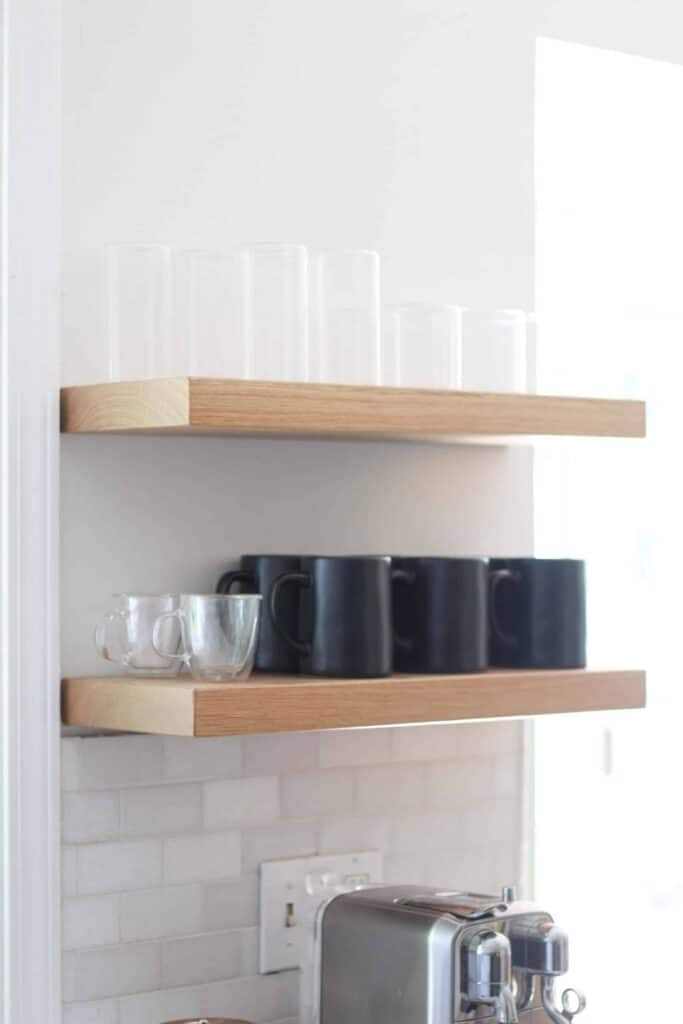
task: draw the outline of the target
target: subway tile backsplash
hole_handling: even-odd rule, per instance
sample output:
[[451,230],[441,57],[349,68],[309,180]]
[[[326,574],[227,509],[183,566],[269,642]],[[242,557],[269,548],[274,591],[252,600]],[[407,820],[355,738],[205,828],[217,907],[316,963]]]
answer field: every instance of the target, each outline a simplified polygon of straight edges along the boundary
[[366,849],[382,850],[385,880],[492,890],[524,875],[522,860],[524,729],[520,723],[502,722],[206,739],[122,736],[63,739],[63,968],[64,1024],[154,1024],[180,1017],[225,1016],[272,1024],[292,1024],[297,1011],[298,972],[258,976],[258,864],[266,859]]

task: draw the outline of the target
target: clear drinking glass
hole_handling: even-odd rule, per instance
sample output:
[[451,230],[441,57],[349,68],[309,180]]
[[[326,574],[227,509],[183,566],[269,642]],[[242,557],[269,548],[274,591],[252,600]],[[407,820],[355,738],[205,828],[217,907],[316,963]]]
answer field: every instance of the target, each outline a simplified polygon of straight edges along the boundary
[[384,315],[390,321],[384,336],[392,356],[383,356],[383,365],[393,365],[396,382],[399,386],[407,387],[444,389],[461,387],[462,364],[461,309],[453,305],[416,304],[389,308]]
[[178,371],[174,366],[172,320],[171,248],[163,245],[128,244],[107,246],[105,250],[106,301],[106,320],[109,354],[109,375],[111,380],[139,380],[169,376]]
[[[153,645],[153,628],[158,617],[163,614],[171,614],[178,606],[177,595],[118,594],[113,596],[113,608],[97,626],[95,632],[95,646],[100,656],[106,660],[122,666],[128,674],[147,676],[176,676],[182,664],[171,655],[160,655]],[[180,632],[177,622],[167,621],[160,638],[165,650],[178,652]]]
[[378,385],[380,378],[380,266],[378,252],[366,250],[320,250],[311,255],[312,309],[311,352],[311,379],[332,383]]
[[[257,639],[261,599],[260,595],[184,595],[179,596],[179,607],[158,617],[153,629],[153,645],[159,656],[172,658],[185,663],[195,678],[218,681],[233,678],[243,678],[249,676],[253,668]],[[180,653],[175,653],[165,642],[165,631],[171,622],[180,623],[182,641]]]
[[462,311],[462,342],[463,362],[462,379],[463,387],[469,390],[496,392],[524,392],[526,388],[526,316],[521,310],[507,309],[491,311],[482,311],[466,309]]
[[235,256],[216,251],[197,250],[178,250],[174,256],[174,331],[176,339],[176,351],[184,354],[185,367],[181,375],[242,378],[246,376],[246,357],[244,343],[239,327],[238,297],[236,293]]
[[240,304],[241,338],[246,354],[246,374],[249,379],[303,381],[308,380],[308,254],[305,246],[289,244],[261,244],[241,247],[236,254],[238,279],[241,295]]

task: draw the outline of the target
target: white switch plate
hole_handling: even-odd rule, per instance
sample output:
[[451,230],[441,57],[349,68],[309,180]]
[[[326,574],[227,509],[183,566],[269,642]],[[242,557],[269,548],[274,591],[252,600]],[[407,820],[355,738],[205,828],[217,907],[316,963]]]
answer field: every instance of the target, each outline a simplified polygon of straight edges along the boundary
[[264,974],[297,968],[300,964],[300,921],[310,913],[315,901],[306,891],[306,878],[311,875],[322,880],[324,876],[334,876],[343,884],[349,885],[381,882],[382,875],[382,856],[380,852],[365,852],[338,854],[265,862],[260,865],[260,972]]

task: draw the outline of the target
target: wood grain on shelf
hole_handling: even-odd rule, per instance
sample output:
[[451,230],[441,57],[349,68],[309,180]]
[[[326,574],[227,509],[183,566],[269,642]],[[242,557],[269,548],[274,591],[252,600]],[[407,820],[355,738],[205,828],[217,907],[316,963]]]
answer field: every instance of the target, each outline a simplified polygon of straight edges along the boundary
[[109,383],[62,389],[62,431],[70,433],[127,433],[212,434],[330,438],[422,439],[455,440],[548,436],[641,437],[645,434],[645,403],[636,401],[515,394],[490,394],[473,392],[215,379],[186,378],[175,380]]
[[387,679],[339,679],[296,677],[254,676],[248,680],[217,684],[181,679],[142,679],[127,677],[83,677],[63,680],[62,713],[64,724],[139,732],[202,736],[329,729],[346,727],[480,719],[645,707],[645,672],[634,670],[509,671],[493,670],[483,674],[446,676],[420,675],[395,676]]
[[61,389],[61,431],[67,433],[98,432],[159,431],[186,428],[190,420],[190,383],[188,378],[179,379],[157,380],[90,385]]

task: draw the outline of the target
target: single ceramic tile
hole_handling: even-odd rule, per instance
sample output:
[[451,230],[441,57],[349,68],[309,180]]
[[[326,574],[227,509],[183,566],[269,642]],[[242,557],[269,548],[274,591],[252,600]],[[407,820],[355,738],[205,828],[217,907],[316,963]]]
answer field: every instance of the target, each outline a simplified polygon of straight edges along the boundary
[[444,724],[442,725],[414,725],[398,727],[393,730],[393,759],[398,762],[407,761],[436,761],[444,759],[452,759],[459,755],[459,724]]
[[121,792],[121,834],[125,836],[156,834],[172,834],[180,832],[201,830],[202,814],[202,796],[200,784],[168,785],[149,788],[137,787]]
[[458,807],[469,802],[478,802],[495,797],[495,774],[496,758],[473,757],[466,760],[459,760],[444,762],[437,762],[426,765],[427,787],[427,804],[438,808],[449,807]]
[[427,885],[428,866],[426,858],[421,857],[415,853],[407,853],[405,854],[388,854],[383,859],[383,880],[387,883],[401,885],[409,884],[413,885]]
[[155,839],[115,843],[100,843],[78,847],[77,880],[79,894],[84,895],[100,893],[108,893],[151,887],[161,882],[161,843]]
[[316,732],[282,733],[242,737],[244,762],[243,766],[244,774],[253,776],[276,775],[288,772],[302,771],[318,768],[320,761],[320,734]]
[[164,737],[163,742],[163,778],[169,780],[194,780],[201,781],[207,779],[237,777],[242,773],[242,739],[238,737],[214,737],[197,739],[192,737]]
[[517,721],[496,721],[482,723],[460,724],[455,727],[459,730],[458,749],[458,756],[464,758],[518,753],[522,748],[524,732],[524,723]]
[[464,841],[463,845],[467,848],[478,848],[489,844],[521,842],[522,818],[521,804],[519,800],[512,798],[497,800],[489,800],[466,806],[458,810],[456,817],[461,825]]
[[204,783],[204,824],[207,829],[214,829],[227,826],[266,824],[276,821],[279,816],[279,786],[277,777],[265,777],[220,780]]
[[83,843],[101,841],[117,838],[119,833],[119,793],[115,791],[105,791],[101,792],[72,792],[64,793],[62,799],[62,841],[69,843]]
[[113,789],[133,785],[151,785],[161,780],[162,762],[162,737],[125,735],[123,736],[78,738],[78,757],[79,761],[78,788],[82,790]]
[[119,1002],[120,1024],[158,1024],[165,1021],[185,1019],[200,1019],[204,1011],[201,1008],[203,990],[199,988],[178,987],[169,989],[135,994],[121,998]]
[[256,1024],[290,1016],[297,1012],[299,981],[299,971],[288,971],[267,975],[262,975],[219,982],[206,986],[202,992],[202,1013],[207,1016],[218,1016],[227,1012],[232,1017],[254,1022]]
[[245,976],[257,976],[259,969],[259,928],[255,927],[245,928],[240,930],[242,947],[242,967],[241,974]]
[[119,942],[119,897],[114,895],[64,899],[62,907],[62,922],[63,948],[68,950],[115,944]]
[[322,820],[319,827],[319,850],[320,854],[329,853],[354,852],[368,850],[382,850],[387,846],[389,831],[388,822],[386,818],[370,815],[363,817],[341,817]]
[[430,849],[458,849],[465,845],[462,824],[457,814],[434,811],[420,814],[405,814],[390,822],[388,852],[392,854],[404,854],[412,851],[421,856]]
[[356,792],[355,801],[358,811],[362,813],[374,812],[387,813],[395,813],[406,809],[423,807],[425,803],[426,785],[424,765],[413,763],[363,767],[356,772]]
[[309,822],[283,822],[275,826],[245,829],[242,834],[242,870],[246,873],[255,872],[262,861],[311,855],[317,852],[317,835],[315,823]]
[[284,775],[281,780],[281,802],[283,817],[298,818],[325,816],[351,811],[353,803],[354,779],[352,770],[339,768],[322,770],[316,772],[296,773]]
[[68,792],[79,788],[80,755],[79,753],[81,740],[77,737],[63,737],[61,740],[60,752],[61,756],[61,787],[63,792]]
[[220,833],[177,837],[164,841],[164,881],[168,884],[197,881],[210,881],[240,875],[241,861],[240,836],[237,832]]
[[163,887],[120,894],[120,917],[121,937],[123,941],[130,941],[160,938],[193,933],[201,931],[202,905],[203,892],[200,884],[194,884]]
[[115,946],[83,951],[74,954],[77,959],[74,986],[74,1001],[84,1001],[160,988],[161,972],[161,953],[159,943],[130,943]]
[[259,919],[258,899],[258,878],[256,873],[236,879],[203,885],[203,905],[201,927],[197,931],[227,930],[233,928],[256,925]]
[[165,941],[162,945],[162,985],[167,988],[175,986],[196,985],[243,975],[243,940],[239,930],[194,935]]
[[116,999],[98,1001],[64,1004],[63,1008],[62,1019],[63,1024],[119,1024],[119,1005]]
[[320,734],[320,759],[322,767],[354,766],[389,763],[392,759],[392,729],[384,728],[368,728],[364,729],[329,730]]
[[78,847],[63,845],[61,849],[61,864],[62,896],[63,898],[76,895],[78,888]]

